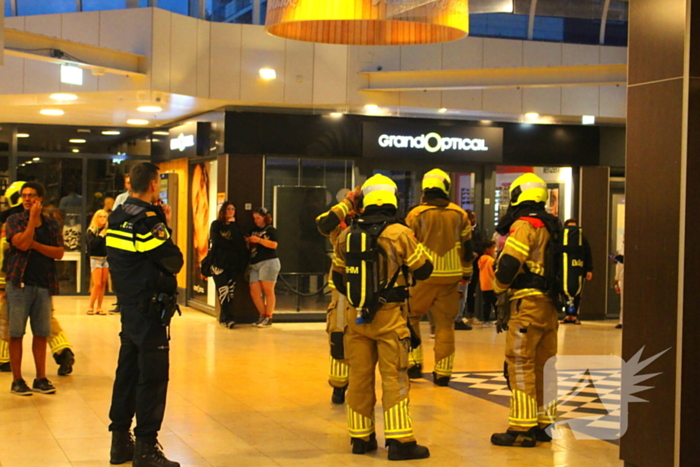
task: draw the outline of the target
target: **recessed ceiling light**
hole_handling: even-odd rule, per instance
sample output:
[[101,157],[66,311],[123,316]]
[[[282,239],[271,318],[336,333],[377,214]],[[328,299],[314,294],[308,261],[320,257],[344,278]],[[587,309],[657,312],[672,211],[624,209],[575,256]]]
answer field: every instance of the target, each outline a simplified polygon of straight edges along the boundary
[[40,161],[40,158],[39,157],[35,157],[31,160],[36,161]]
[[86,143],[86,140],[84,139],[70,139],[69,141],[70,143],[81,144]]
[[437,111],[440,113],[446,113],[447,111],[447,109],[446,108],[442,108]]
[[15,136],[17,136],[17,138],[28,138],[30,135],[27,133],[19,133]]
[[39,114],[50,116],[59,116],[64,115],[64,111],[60,109],[42,109]]
[[148,120],[140,119],[128,119],[126,123],[132,125],[145,125],[149,124],[149,121]]
[[138,112],[151,113],[155,113],[160,112],[164,109],[158,106],[142,106],[137,108]]
[[368,104],[364,106],[366,111],[375,111],[379,109],[378,105],[372,104]]
[[259,75],[261,79],[266,80],[272,80],[276,79],[276,72],[274,69],[270,68],[261,68],[259,71]]
[[481,120],[480,123],[485,124],[491,124],[494,122],[490,120]]
[[121,133],[120,131],[112,130],[107,130],[105,131],[101,131],[102,135],[120,135]]
[[343,113],[339,112],[332,112],[331,111],[330,116],[334,118],[339,118],[343,116]]
[[536,112],[529,112],[525,114],[525,118],[528,119],[535,119],[539,118],[540,115]]
[[31,164],[34,162],[30,161],[28,161],[24,164]]
[[79,97],[78,96],[74,94],[62,93],[55,93],[50,95],[50,98],[55,100],[64,101],[70,101],[75,100]]
[[167,131],[154,131],[153,134],[155,135],[168,136],[169,134],[169,132]]
[[72,149],[72,152],[74,153],[78,153],[81,151],[78,149]]
[[595,116],[588,115],[584,115],[583,117],[582,115],[582,124],[585,125],[590,125],[595,124]]

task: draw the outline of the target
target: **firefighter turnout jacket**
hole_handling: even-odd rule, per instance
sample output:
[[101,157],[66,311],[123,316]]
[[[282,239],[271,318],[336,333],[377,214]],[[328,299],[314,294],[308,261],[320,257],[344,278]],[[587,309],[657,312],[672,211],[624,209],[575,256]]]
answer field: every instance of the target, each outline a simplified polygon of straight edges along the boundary
[[161,292],[172,294],[176,292],[177,284],[175,277],[184,264],[183,256],[178,247],[172,242],[170,230],[167,226],[165,216],[161,208],[133,197],[128,197],[126,201],[110,214],[106,240],[109,267],[115,290],[121,304],[134,304],[141,303],[149,299],[155,294]]

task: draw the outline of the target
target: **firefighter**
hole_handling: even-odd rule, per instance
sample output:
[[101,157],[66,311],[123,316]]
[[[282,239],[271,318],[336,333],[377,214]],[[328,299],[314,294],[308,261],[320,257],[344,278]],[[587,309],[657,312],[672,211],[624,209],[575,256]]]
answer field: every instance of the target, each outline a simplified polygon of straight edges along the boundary
[[[71,344],[52,311],[50,326],[50,335],[48,339],[48,344],[54,359],[59,366],[57,375],[66,376],[72,373],[75,360]],[[11,371],[9,356],[9,324],[4,296],[0,301],[0,371],[5,372]],[[5,190],[5,198],[10,208],[0,213],[0,224],[4,224],[10,216],[23,211],[20,193],[25,181],[16,181]],[[0,241],[0,263],[3,262],[4,255],[9,246],[7,242],[3,226]],[[5,273],[0,271],[0,291],[5,291]]]
[[[177,285],[176,275],[183,266],[183,255],[173,242],[167,225],[171,214],[168,206],[157,207],[159,179],[157,165],[141,161],[130,169],[132,193],[110,216],[106,240],[110,272],[121,309],[121,342],[109,416],[111,421],[109,429],[112,433],[110,464],[119,464],[133,460],[133,467],[180,467],[179,463],[166,459],[156,438],[164,416],[169,375],[169,320],[163,316],[171,316]],[[135,443],[130,430],[134,414],[137,422],[134,429]]]
[[[384,428],[389,460],[419,459],[430,457],[428,448],[418,445],[415,439],[410,415],[408,394],[410,382],[407,373],[409,353],[411,342],[405,306],[408,270],[417,281],[427,279],[433,270],[430,260],[409,229],[394,220],[397,210],[396,184],[384,175],[374,175],[362,185],[362,214],[355,222],[379,223],[383,220],[390,220],[376,239],[377,246],[387,255],[378,267],[378,284],[383,284],[386,300],[370,321],[357,316],[357,310],[350,306],[346,306],[347,328],[345,338],[345,349],[350,368],[349,386],[347,393],[347,414],[353,454],[363,454],[377,449],[374,418],[375,394],[375,372],[378,364],[382,380],[382,403],[384,411]],[[348,252],[352,228],[348,228],[340,234],[334,249],[333,280],[337,290],[348,298],[347,277],[351,272],[346,266],[352,251]]]
[[[406,223],[413,231],[431,258],[434,268],[431,276],[428,280],[418,283],[411,292],[410,305],[410,321],[416,332],[420,335],[420,321],[427,312],[431,310],[435,325],[435,364],[433,372],[433,382],[440,386],[448,386],[451,377],[455,352],[454,322],[459,310],[460,303],[459,284],[466,285],[471,278],[473,256],[471,240],[471,225],[467,213],[449,200],[449,195],[451,180],[447,173],[439,169],[433,169],[425,174],[422,183],[423,194],[421,204],[410,211],[406,218]],[[423,357],[422,345],[411,352],[411,366],[408,373],[411,378],[421,378]]]
[[549,294],[551,279],[546,276],[551,233],[556,234],[560,229],[558,219],[544,211],[548,195],[546,183],[534,174],[528,173],[517,178],[510,187],[510,206],[496,229],[500,235],[508,235],[498,261],[495,274],[494,292],[498,294],[508,294],[510,316],[507,322],[506,349],[505,354],[507,379],[512,393],[510,404],[509,425],[506,432],[491,435],[491,443],[501,446],[535,447],[537,441],[552,441],[546,430],[556,417],[556,400],[544,400],[544,367],[549,359],[556,356],[558,320],[557,308]]
[[[332,400],[333,404],[344,404],[348,384],[349,370],[344,350],[345,312],[345,297],[339,294],[332,281],[332,268],[329,275],[329,286],[331,290],[331,301],[327,313],[327,332],[329,337],[330,357],[329,385],[333,387]],[[331,245],[335,244],[341,232],[347,228],[347,220],[356,213],[356,202],[361,192],[359,186],[355,190],[349,191],[344,199],[329,210],[316,218],[317,228],[322,235],[329,237]]]

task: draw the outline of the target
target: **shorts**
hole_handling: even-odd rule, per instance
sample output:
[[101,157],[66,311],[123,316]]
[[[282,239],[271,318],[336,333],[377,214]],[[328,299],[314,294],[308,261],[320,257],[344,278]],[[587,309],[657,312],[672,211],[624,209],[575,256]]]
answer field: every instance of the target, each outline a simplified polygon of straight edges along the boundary
[[91,271],[92,271],[98,268],[109,268],[108,264],[107,259],[106,257],[90,257],[90,267]]
[[279,258],[274,258],[269,260],[265,260],[255,264],[250,264],[250,277],[249,282],[252,283],[261,281],[276,282],[281,266]]
[[50,325],[51,321],[51,297],[48,288],[33,286],[18,287],[9,282],[6,285],[6,297],[10,328],[9,334],[11,338],[21,338],[25,333],[27,320],[29,319],[33,335],[41,337],[49,337],[51,333]]

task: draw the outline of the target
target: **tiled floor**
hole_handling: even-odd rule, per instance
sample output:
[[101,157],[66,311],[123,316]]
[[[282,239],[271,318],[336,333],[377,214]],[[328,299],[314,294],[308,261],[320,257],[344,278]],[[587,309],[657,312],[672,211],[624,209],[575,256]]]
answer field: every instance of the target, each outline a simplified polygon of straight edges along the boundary
[[[241,467],[306,466],[368,466],[389,464],[384,448],[365,456],[352,455],[346,430],[345,407],[332,405],[326,379],[328,359],[326,337],[323,324],[276,324],[270,329],[258,329],[247,326],[229,330],[217,326],[211,316],[186,308],[182,317],[174,318],[171,347],[171,378],[166,416],[160,438],[168,456],[186,466]],[[0,466],[5,467],[108,466],[110,435],[107,431],[111,386],[117,358],[119,316],[86,316],[86,300],[62,297],[56,300],[57,314],[75,348],[77,361],[73,375],[58,378],[53,361],[49,362],[49,377],[59,389],[56,395],[35,395],[23,398],[9,394],[11,374],[0,373]],[[501,448],[490,445],[490,433],[506,428],[507,407],[449,388],[439,388],[424,379],[411,386],[411,399],[415,430],[419,441],[431,448],[431,459],[397,464],[424,466],[518,466],[591,466],[602,467],[623,466],[618,459],[618,447],[606,441],[579,441],[571,437],[532,449]],[[491,328],[478,328],[471,332],[457,332],[458,350],[455,371],[497,371],[502,368],[504,337]],[[559,350],[561,354],[619,354],[620,332],[610,324],[596,323],[561,327]],[[33,364],[27,338],[23,366],[25,380],[33,379]],[[376,411],[381,440],[381,407]],[[433,365],[428,351],[426,367]]]

